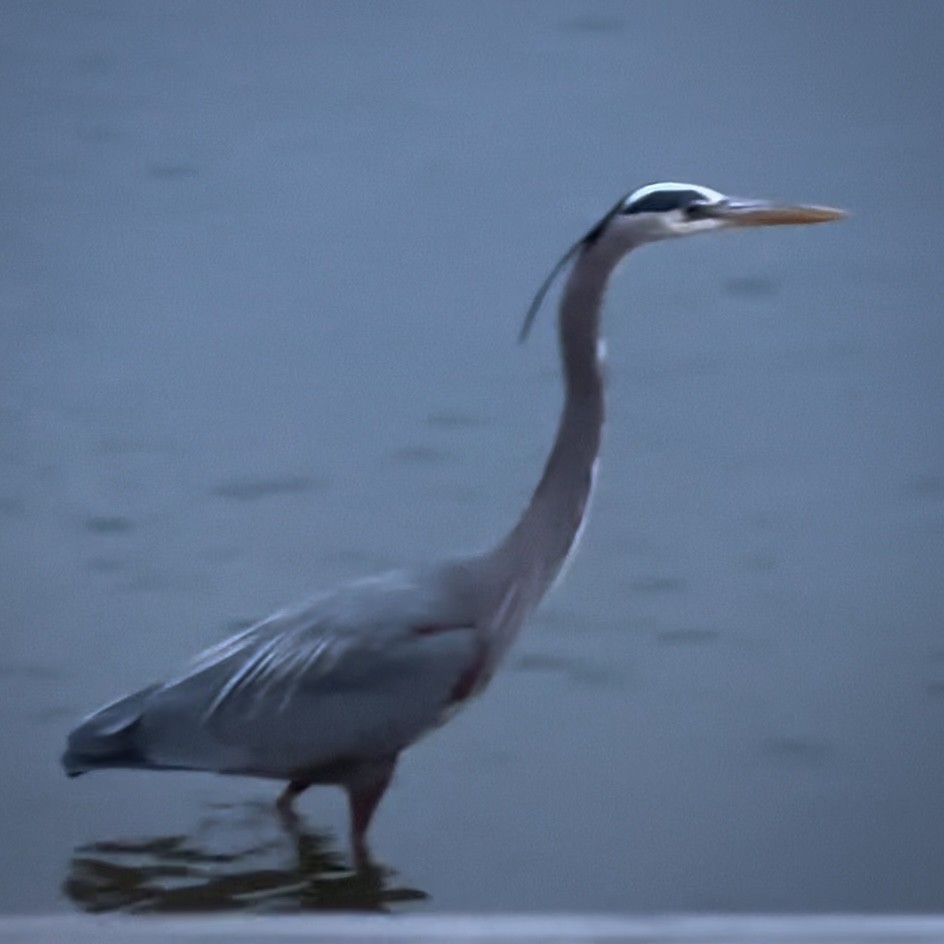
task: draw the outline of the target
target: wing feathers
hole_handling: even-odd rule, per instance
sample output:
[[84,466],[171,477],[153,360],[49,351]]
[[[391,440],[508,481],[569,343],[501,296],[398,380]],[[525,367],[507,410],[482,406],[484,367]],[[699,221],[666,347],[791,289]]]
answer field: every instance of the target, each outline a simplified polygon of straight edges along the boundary
[[138,740],[152,765],[285,776],[344,758],[388,755],[401,749],[441,722],[458,689],[465,694],[460,680],[480,655],[474,616],[462,595],[450,592],[449,584],[425,573],[418,581],[396,574],[384,580],[365,581],[270,618],[214,646],[198,656],[182,674],[149,690],[140,705]]

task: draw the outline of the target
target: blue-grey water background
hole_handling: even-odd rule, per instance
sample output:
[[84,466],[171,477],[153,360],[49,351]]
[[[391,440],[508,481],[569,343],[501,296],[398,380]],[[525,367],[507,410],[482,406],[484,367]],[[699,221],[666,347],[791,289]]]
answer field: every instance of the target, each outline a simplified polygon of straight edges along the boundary
[[[692,180],[734,193],[840,204],[854,213],[846,224],[693,240],[645,249],[624,266],[607,302],[609,419],[594,512],[569,577],[536,614],[485,698],[407,754],[373,829],[374,849],[395,885],[424,892],[421,910],[944,909],[944,429],[942,3],[564,2],[3,2],[0,8],[0,555],[0,909],[22,911],[122,905],[121,839],[148,850],[238,848],[264,836],[264,860],[291,885],[294,853],[268,814],[275,784],[202,775],[107,773],[67,782],[57,761],[73,720],[107,699],[173,671],[198,648],[290,601],[379,568],[484,545],[510,525],[537,478],[560,405],[551,310],[523,349],[513,342],[530,295],[560,251],[623,192],[654,179]],[[345,812],[339,791],[310,792],[299,807],[329,849],[343,856]]]

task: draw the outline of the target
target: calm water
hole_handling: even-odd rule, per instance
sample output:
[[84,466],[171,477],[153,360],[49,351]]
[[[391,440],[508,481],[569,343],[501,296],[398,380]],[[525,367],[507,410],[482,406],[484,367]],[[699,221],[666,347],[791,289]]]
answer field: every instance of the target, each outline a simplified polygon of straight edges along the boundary
[[[944,579],[944,349],[941,3],[247,3],[5,2],[0,11],[0,240],[0,628],[0,908],[11,911],[130,907],[402,907],[429,910],[944,909]],[[68,783],[57,766],[66,731],[82,712],[174,669],[195,650],[280,605],[378,568],[482,545],[513,521],[539,471],[560,403],[549,312],[525,349],[513,343],[528,297],[560,250],[627,189],[660,178],[693,180],[735,193],[835,203],[855,213],[843,226],[756,233],[649,248],[627,263],[608,304],[610,419],[595,512],[568,580],[542,608],[485,698],[407,756],[372,834],[385,874],[355,877],[345,867],[341,794],[314,790],[301,805],[311,831],[290,841],[271,819],[272,784],[199,775],[107,773]]]

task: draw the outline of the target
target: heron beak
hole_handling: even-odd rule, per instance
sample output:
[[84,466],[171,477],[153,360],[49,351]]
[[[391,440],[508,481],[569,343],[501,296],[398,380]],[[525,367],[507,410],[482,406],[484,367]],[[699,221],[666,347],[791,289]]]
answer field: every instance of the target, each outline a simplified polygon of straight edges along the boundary
[[733,227],[745,227],[808,224],[827,222],[842,219],[849,215],[844,211],[836,208],[808,205],[785,205],[767,201],[731,199],[704,208],[705,215],[721,220]]

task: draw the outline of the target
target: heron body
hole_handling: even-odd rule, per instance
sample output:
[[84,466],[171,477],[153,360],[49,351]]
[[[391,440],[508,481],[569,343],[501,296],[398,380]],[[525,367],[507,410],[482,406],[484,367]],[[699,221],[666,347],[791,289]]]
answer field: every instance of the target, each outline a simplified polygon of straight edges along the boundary
[[[595,474],[604,418],[604,399],[599,357],[599,327],[605,289],[616,264],[633,248],[657,240],[735,226],[819,222],[840,217],[839,211],[734,200],[707,188],[684,184],[654,184],[626,196],[564,255],[551,277],[573,258],[559,306],[558,328],[565,396],[555,440],[538,484],[521,518],[497,545],[481,553],[356,581],[276,614],[198,655],[180,674],[111,703],[84,719],[70,735],[62,764],[71,776],[102,768],[183,769],[266,777],[288,782],[278,804],[288,817],[295,796],[312,784],[340,784],[349,796],[352,844],[359,862],[367,857],[365,836],[373,813],[388,786],[400,753],[485,688],[525,620],[560,574],[584,523]],[[550,280],[541,289],[525,321],[525,334]]]

